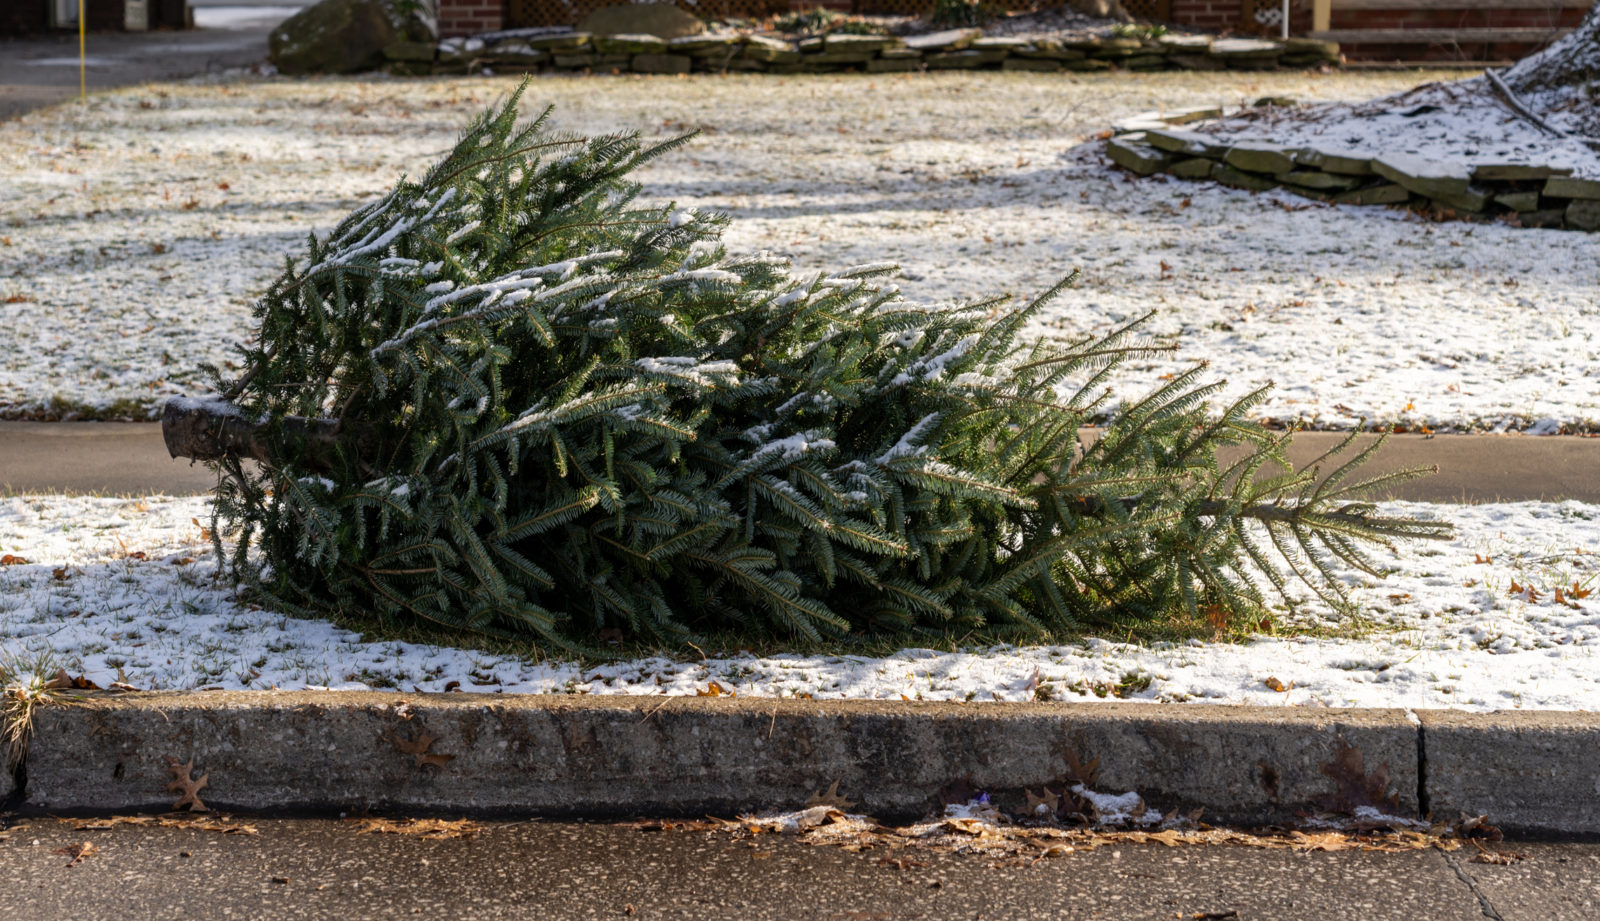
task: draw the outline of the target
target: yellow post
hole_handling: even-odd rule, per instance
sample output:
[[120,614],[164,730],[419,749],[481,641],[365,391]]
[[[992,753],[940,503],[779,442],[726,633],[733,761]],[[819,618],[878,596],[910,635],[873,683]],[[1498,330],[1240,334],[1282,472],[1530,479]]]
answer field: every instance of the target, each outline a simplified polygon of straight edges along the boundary
[[1326,31],[1330,28],[1331,20],[1331,0],[1313,0],[1313,31],[1318,32]]
[[85,0],[78,0],[80,59],[80,102],[86,102],[86,52],[85,31],[86,27],[85,18]]

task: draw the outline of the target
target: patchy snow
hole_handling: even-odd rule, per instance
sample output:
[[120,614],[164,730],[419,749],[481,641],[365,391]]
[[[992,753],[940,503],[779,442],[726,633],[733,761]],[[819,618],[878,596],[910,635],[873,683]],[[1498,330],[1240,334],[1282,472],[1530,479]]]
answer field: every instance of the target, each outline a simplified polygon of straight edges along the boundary
[[1578,137],[1555,138],[1541,131],[1502,102],[1485,77],[1450,82],[1426,84],[1398,94],[1360,102],[1290,107],[1265,107],[1214,122],[1188,125],[1184,128],[1236,140],[1263,141],[1285,147],[1309,147],[1331,154],[1360,157],[1403,154],[1432,161],[1465,164],[1514,163],[1566,168],[1579,177],[1600,178],[1600,152]]
[[955,652],[907,648],[885,658],[845,655],[732,655],[678,662],[664,655],[597,665],[455,648],[363,640],[356,632],[238,604],[228,586],[215,582],[216,564],[200,528],[210,512],[203,498],[118,499],[23,496],[0,499],[0,653],[27,657],[50,651],[70,670],[103,685],[119,679],[143,688],[360,688],[607,694],[695,694],[712,690],[750,696],[967,700],[1156,701],[1330,707],[1600,710],[1600,593],[1600,543],[1600,506],[1572,502],[1442,506],[1386,502],[1382,514],[1449,517],[1460,529],[1455,542],[1403,545],[1390,579],[1352,583],[1365,623],[1343,626],[1316,604],[1274,614],[1278,635],[1259,634],[1240,644],[1196,641],[1139,645],[1099,638],[1072,645],[980,648]]
[[[1589,234],[1458,223],[1432,225],[1404,211],[1319,205],[1279,192],[1256,194],[1200,183],[1135,180],[1108,170],[1090,136],[1137,112],[1287,95],[1309,101],[1383,97],[1426,79],[1414,73],[1235,73],[1129,75],[954,74],[695,79],[693,92],[656,93],[651,78],[537,78],[527,106],[557,105],[556,128],[596,133],[625,129],[660,138],[698,127],[703,137],[640,170],[651,199],[731,213],[730,247],[790,254],[801,272],[889,260],[903,264],[906,296],[935,303],[1008,291],[1027,298],[1081,266],[1084,281],[1045,310],[1033,331],[1075,336],[1104,331],[1156,308],[1152,332],[1182,335],[1179,354],[1130,362],[1112,382],[1132,392],[1201,358],[1240,395],[1271,379],[1280,385],[1258,415],[1274,421],[1347,429],[1361,417],[1414,428],[1469,429],[1600,430],[1599,265]],[[229,344],[249,335],[248,306],[305,238],[386,191],[403,172],[416,174],[451,145],[464,122],[514,85],[514,79],[280,81],[240,78],[123,89],[0,124],[0,310],[8,335],[0,353],[0,416],[145,416],[170,394],[201,391],[200,363],[237,366]]]

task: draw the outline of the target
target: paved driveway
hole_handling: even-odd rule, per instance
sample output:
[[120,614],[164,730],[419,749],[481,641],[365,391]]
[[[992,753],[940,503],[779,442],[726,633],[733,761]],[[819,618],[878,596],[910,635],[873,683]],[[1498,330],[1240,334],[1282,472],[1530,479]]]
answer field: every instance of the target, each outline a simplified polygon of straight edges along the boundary
[[[195,30],[136,33],[92,33],[86,38],[87,84],[92,90],[257,65],[265,62],[269,29],[297,11],[301,3],[291,0],[279,6],[220,6],[195,4]],[[72,99],[79,91],[78,35],[65,32],[21,39],[0,39],[0,120],[12,119],[32,109]]]

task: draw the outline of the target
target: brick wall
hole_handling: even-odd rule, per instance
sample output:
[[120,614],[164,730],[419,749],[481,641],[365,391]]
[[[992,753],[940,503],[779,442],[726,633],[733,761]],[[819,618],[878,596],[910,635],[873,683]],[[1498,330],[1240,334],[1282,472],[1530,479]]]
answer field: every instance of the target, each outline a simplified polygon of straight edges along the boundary
[[[1262,25],[1246,14],[1243,0],[1171,0],[1171,22],[1187,27],[1216,32],[1227,31],[1244,34],[1260,34],[1275,37],[1279,34],[1279,27]],[[1291,0],[1291,34],[1303,34],[1311,28],[1312,16],[1310,0]],[[1263,5],[1274,6],[1273,0],[1257,0]]]
[[438,22],[441,37],[454,37],[505,28],[507,0],[439,0]]

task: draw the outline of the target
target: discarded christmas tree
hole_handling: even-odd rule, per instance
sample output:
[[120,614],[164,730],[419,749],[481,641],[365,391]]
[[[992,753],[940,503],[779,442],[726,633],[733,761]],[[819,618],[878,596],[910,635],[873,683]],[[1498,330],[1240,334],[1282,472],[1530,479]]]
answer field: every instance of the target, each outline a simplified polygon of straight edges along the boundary
[[[577,645],[605,627],[653,641],[729,629],[815,637],[859,631],[933,630],[961,636],[1038,636],[1179,615],[1246,616],[1265,603],[1260,585],[1282,579],[1268,556],[1287,561],[1313,588],[1336,597],[1340,562],[1375,573],[1361,545],[1447,534],[1448,525],[1379,516],[1352,495],[1420,471],[1350,482],[1361,456],[1324,479],[1287,470],[1285,442],[1247,419],[1262,393],[1216,408],[1198,367],[1132,402],[1113,403],[1104,382],[1122,358],[1145,350],[1134,324],[1102,338],[1062,344],[1016,342],[1025,320],[1065,286],[1018,311],[994,301],[953,308],[908,304],[887,280],[894,268],[876,265],[829,275],[797,275],[770,255],[732,256],[718,243],[723,217],[640,205],[628,171],[682,142],[646,148],[630,135],[584,139],[516,125],[516,97],[475,124],[441,164],[349,217],[289,266],[254,309],[260,328],[238,380],[216,380],[222,400],[173,400],[164,417],[172,453],[207,460],[220,470],[214,533],[236,574],[288,609],[440,624]],[[1248,459],[1221,470],[1214,452],[1228,444],[1249,445]],[[1077,429],[1091,419],[1107,419],[1103,437],[1084,450]]]

